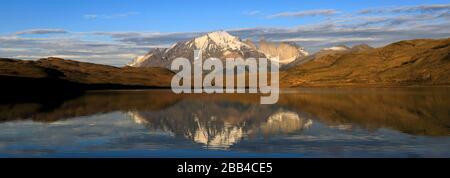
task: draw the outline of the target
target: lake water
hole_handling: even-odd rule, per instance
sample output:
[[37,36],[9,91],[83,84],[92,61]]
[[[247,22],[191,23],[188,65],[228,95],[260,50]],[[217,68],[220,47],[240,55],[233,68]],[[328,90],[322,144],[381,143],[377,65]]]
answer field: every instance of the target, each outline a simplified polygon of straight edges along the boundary
[[128,91],[91,91],[81,95],[56,100],[4,101],[0,102],[0,157],[186,157],[370,157],[450,157],[450,88],[415,88],[413,89],[305,89],[283,90],[278,103],[274,105],[259,105],[260,96],[252,94],[217,94],[213,95],[199,94],[181,95],[173,94],[168,90]]

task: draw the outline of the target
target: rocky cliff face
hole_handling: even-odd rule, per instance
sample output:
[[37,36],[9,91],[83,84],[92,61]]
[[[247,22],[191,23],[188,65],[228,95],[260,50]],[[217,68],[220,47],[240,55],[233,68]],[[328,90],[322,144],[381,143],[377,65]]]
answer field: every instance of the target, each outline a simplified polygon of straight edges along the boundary
[[302,58],[308,56],[308,52],[303,49],[305,48],[302,48],[293,43],[289,43],[283,42],[279,43],[279,44],[271,42],[268,42],[264,40],[261,40],[259,44],[258,50],[266,55],[266,57],[272,60],[277,61],[281,64],[288,64],[296,60],[297,59]]

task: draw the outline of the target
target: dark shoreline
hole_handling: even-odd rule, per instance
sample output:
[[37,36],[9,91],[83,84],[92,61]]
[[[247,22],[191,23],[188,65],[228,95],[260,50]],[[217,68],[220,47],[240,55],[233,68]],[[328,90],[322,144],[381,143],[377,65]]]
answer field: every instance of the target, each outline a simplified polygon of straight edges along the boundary
[[16,76],[0,75],[0,82],[4,84],[0,89],[2,99],[0,103],[4,102],[15,101],[31,101],[36,100],[40,101],[49,100],[54,100],[65,99],[79,96],[89,90],[115,90],[138,89],[170,89],[169,87],[151,86],[130,85],[114,84],[86,84],[74,82],[58,78],[37,78]]

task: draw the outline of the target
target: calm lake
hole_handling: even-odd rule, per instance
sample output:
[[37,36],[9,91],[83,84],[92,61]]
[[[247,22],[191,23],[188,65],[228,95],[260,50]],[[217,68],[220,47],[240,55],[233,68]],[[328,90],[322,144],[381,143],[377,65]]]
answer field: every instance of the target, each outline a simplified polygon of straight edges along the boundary
[[92,91],[62,99],[42,100],[1,101],[0,106],[0,157],[188,157],[357,157],[450,157],[450,88],[414,88],[412,89],[303,89],[283,90],[278,103],[274,105],[260,105],[260,96],[253,94],[217,94],[213,95],[201,94],[177,95],[168,90],[125,91]]

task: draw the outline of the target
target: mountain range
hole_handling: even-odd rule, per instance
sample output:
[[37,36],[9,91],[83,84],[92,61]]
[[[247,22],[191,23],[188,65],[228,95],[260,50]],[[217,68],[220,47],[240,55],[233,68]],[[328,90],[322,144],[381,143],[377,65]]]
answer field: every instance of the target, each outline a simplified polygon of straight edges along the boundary
[[175,72],[168,70],[172,60],[179,57],[183,57],[192,60],[195,49],[202,49],[204,59],[214,57],[224,60],[228,58],[254,58],[265,57],[281,64],[280,81],[280,87],[309,87],[382,86],[425,86],[450,85],[450,38],[442,39],[422,39],[408,40],[396,42],[383,47],[375,48],[363,44],[350,47],[341,45],[323,49],[311,55],[301,47],[293,43],[262,41],[255,43],[250,40],[242,40],[223,31],[214,32],[186,41],[177,43],[171,47],[154,49],[147,54],[136,59],[126,66],[118,67],[81,62],[50,57],[34,61],[14,59],[0,58],[0,81],[7,84],[2,87],[2,91],[27,92],[30,87],[37,91],[63,91],[93,89],[150,88],[170,88],[170,81]]
[[240,58],[244,59],[251,58],[266,58],[274,61],[282,65],[290,63],[298,59],[301,59],[309,54],[303,48],[291,43],[274,43],[261,40],[259,44],[256,44],[250,40],[246,40],[244,41],[237,37],[231,35],[224,31],[218,31],[216,32],[212,32],[202,36],[194,38],[188,41],[179,42],[168,48],[157,48],[152,50],[147,54],[137,58],[129,64],[129,66],[136,67],[164,67],[170,69],[170,65],[173,60],[180,57],[187,58],[193,62],[194,50],[202,50],[203,59],[214,57],[222,60],[226,60],[226,58]]

